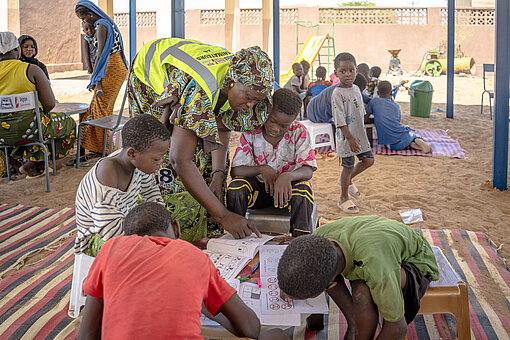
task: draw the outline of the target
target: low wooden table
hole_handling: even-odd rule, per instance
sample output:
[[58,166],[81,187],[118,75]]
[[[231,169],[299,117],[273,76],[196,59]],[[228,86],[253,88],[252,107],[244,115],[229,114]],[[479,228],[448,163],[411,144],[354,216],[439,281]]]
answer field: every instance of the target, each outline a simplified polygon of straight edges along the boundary
[[421,306],[418,314],[438,314],[447,313],[451,314],[455,317],[457,324],[457,340],[470,340],[471,336],[469,311],[468,288],[466,284],[455,271],[439,247],[432,246],[436,259],[440,273],[440,277],[438,281],[432,281],[424,296],[421,300]]

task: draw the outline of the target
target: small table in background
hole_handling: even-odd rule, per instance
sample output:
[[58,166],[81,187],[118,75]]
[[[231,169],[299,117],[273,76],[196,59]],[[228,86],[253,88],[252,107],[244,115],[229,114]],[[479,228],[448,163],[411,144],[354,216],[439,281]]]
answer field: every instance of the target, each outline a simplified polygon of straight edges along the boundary
[[88,108],[89,108],[89,104],[83,103],[57,103],[52,111],[59,112],[63,112],[70,116],[77,115],[81,118],[82,115],[87,112]]

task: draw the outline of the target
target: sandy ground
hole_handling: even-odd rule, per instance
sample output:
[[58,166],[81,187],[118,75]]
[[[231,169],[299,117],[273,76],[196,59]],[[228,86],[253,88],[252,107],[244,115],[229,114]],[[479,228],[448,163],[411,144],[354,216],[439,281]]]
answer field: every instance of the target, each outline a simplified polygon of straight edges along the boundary
[[[423,212],[424,221],[412,226],[420,228],[441,229],[452,228],[486,232],[496,246],[503,244],[500,252],[504,258],[510,258],[510,238],[508,226],[510,222],[510,193],[494,190],[491,185],[492,165],[493,121],[489,120],[488,106],[480,116],[480,95],[482,91],[482,79],[477,77],[455,76],[455,119],[445,119],[445,113],[433,113],[430,118],[409,117],[409,97],[405,91],[399,92],[397,99],[402,108],[403,123],[419,129],[447,129],[450,136],[459,141],[468,159],[451,159],[444,157],[376,156],[374,166],[354,180],[362,194],[362,198],[356,201],[361,214],[375,214],[400,220],[399,211],[419,207]],[[51,176],[51,193],[45,193],[44,178],[27,180],[21,176],[10,182],[0,178],[0,202],[5,203],[58,208],[74,206],[75,193],[81,179],[89,168],[75,168],[61,167],[55,177]],[[341,173],[337,161],[320,160],[312,181],[320,217],[331,220],[346,216],[337,206],[340,190],[337,181]],[[71,85],[66,82],[59,83],[60,79],[81,81],[83,73],[77,73],[52,76],[59,79],[54,85],[57,99],[62,102],[89,102],[92,94],[82,91],[74,92],[65,89]],[[434,85],[433,109],[440,108],[445,110],[446,94],[446,76],[438,78],[426,78]],[[391,81],[395,83],[400,79],[392,76]]]

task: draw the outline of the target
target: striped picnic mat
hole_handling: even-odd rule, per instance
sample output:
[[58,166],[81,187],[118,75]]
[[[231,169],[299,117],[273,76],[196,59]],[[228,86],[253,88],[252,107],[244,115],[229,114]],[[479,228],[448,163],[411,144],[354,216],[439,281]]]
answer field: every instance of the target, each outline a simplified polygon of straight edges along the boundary
[[[52,209],[0,204],[0,339],[67,339],[76,338],[80,319],[72,320],[67,315],[73,268],[74,209]],[[473,339],[510,339],[510,275],[483,233],[460,230],[438,230],[418,229],[431,244],[441,247],[453,267],[469,285],[470,313]],[[455,319],[448,315],[419,316],[409,327],[409,339],[446,339],[455,337]],[[336,305],[332,302],[329,315],[325,316],[326,328],[319,332],[306,332],[304,327],[295,327],[288,330],[295,340],[308,339],[340,339],[346,330],[346,321]]]
[[445,130],[430,130],[432,131],[417,129],[413,131],[432,147],[432,153],[425,154],[421,151],[410,148],[398,151],[392,150],[387,146],[383,145],[378,145],[376,137],[374,132],[374,141],[373,150],[375,154],[388,155],[424,156],[444,156],[461,159],[466,158],[465,154],[459,143],[448,135]]
[[67,310],[71,286],[74,256],[73,252],[75,225],[74,208],[58,209],[41,208],[18,205],[16,206],[0,204],[0,339],[53,339],[76,338],[79,321],[67,317]]

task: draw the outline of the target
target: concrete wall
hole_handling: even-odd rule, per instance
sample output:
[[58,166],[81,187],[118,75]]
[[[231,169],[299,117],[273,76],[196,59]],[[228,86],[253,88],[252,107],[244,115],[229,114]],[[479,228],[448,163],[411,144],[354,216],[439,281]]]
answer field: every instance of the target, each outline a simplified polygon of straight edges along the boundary
[[[422,18],[422,24],[334,24],[334,36],[336,53],[347,51],[355,55],[359,62],[363,61],[373,65],[378,65],[386,72],[391,56],[388,49],[402,49],[399,56],[404,70],[411,73],[418,68],[425,52],[430,49],[438,46],[441,40],[446,41],[446,26],[443,22],[444,18],[440,8],[426,8],[426,17]],[[494,63],[494,40],[495,34],[494,25],[459,25],[457,27],[457,38],[461,43],[462,50],[466,56],[473,57],[478,66],[476,74],[480,74],[482,63]],[[280,47],[281,69],[283,74],[289,69],[296,55],[296,20],[303,21],[308,21],[315,24],[320,22],[319,7],[302,7],[297,9],[297,16],[293,22],[287,19],[281,23]],[[224,45],[224,24],[204,24],[201,18],[201,10],[187,10],[186,37],[220,45]],[[256,45],[262,46],[262,22],[258,24],[241,24],[241,34],[240,47]],[[299,28],[299,41],[304,41],[311,29]],[[329,30],[330,24],[319,24],[319,34],[324,34]],[[466,13],[462,21],[459,13],[459,21],[466,22]]]
[[[152,27],[137,27],[136,43],[137,51],[146,43],[156,38],[156,26]],[[126,58],[129,62],[130,51],[129,44],[129,27],[119,27],[120,32],[123,39],[124,51]]]
[[8,31],[8,1],[6,0],[0,0],[0,31]]
[[51,7],[43,2],[28,0],[19,0],[19,33],[33,36],[37,42],[39,52],[37,58],[47,65],[49,72],[77,69],[82,69],[80,36],[81,28],[80,21],[74,12],[76,0],[51,0]]
[[[418,24],[395,24],[381,23],[377,20],[362,24],[347,23],[334,17],[329,18],[337,22],[334,27],[334,33],[336,52],[348,51],[354,54],[358,60],[381,66],[386,71],[390,58],[389,49],[403,49],[399,55],[405,72],[412,72],[418,68],[423,55],[428,49],[437,47],[441,40],[446,40],[446,26],[444,22],[444,14],[440,8],[421,8],[425,15]],[[9,30],[17,33],[33,35],[39,44],[39,59],[48,65],[50,72],[77,69],[82,69],[80,36],[81,32],[80,20],[74,14],[75,0],[51,0],[52,6],[47,6],[38,1],[28,0],[7,0],[9,8]],[[459,8],[457,31],[464,55],[474,58],[480,72],[482,63],[494,63],[494,25],[485,19],[482,25],[477,19],[470,22],[469,10],[463,12]],[[324,10],[317,7],[302,7],[294,9],[286,9],[288,14],[282,14],[280,26],[281,69],[283,73],[289,69],[296,54],[296,21],[309,21],[314,24],[329,21],[324,19]],[[202,10],[187,10],[186,15],[186,37],[222,46],[225,44],[224,12],[215,12],[212,20],[202,20]],[[252,11],[248,18],[241,9],[240,40],[238,46],[245,47],[256,45],[262,46],[262,12],[257,10]],[[137,18],[137,48],[158,36],[158,31],[155,12],[139,12]],[[125,54],[129,56],[129,34],[125,18],[122,25],[121,14],[116,14],[114,19],[118,22],[125,45]],[[304,41],[310,30],[300,27],[299,41]],[[328,31],[329,23],[319,24],[319,33],[324,34]],[[401,9],[412,14],[418,9]],[[19,7],[19,13],[16,17],[17,7]]]

